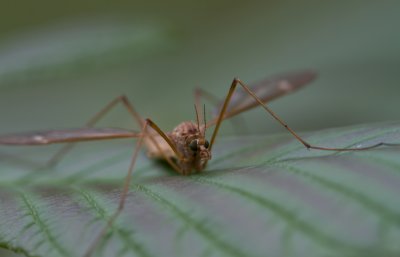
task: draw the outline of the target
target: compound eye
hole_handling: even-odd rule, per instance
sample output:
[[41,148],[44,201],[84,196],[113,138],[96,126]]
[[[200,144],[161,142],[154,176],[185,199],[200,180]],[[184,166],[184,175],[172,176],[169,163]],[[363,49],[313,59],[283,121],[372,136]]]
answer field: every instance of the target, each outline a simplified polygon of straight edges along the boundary
[[209,141],[205,140],[204,146],[207,150],[209,146]]
[[189,145],[190,149],[194,152],[196,152],[198,148],[198,141],[196,140],[192,140]]

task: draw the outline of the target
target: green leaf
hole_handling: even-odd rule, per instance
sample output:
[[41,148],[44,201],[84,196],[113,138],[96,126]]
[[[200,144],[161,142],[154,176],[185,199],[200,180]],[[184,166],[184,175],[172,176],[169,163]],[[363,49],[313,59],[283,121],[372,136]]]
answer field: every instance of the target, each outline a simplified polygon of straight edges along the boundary
[[[400,162],[398,147],[382,147],[366,151],[354,152],[332,152],[308,150],[287,134],[269,136],[245,136],[217,139],[212,159],[204,172],[190,176],[178,176],[167,165],[147,159],[144,153],[140,155],[136,165],[125,209],[96,250],[95,256],[341,256],[398,256],[400,252]],[[51,147],[23,148],[1,148],[0,179],[0,247],[23,253],[27,256],[81,256],[104,226],[117,207],[123,182],[132,152],[132,142],[116,141],[81,144],[53,170],[40,169],[40,162],[50,156],[55,149]],[[400,122],[365,125],[327,130],[304,134],[306,140],[317,145],[333,147],[362,147],[381,142],[400,143]]]
[[86,20],[80,19],[38,29],[34,31],[10,38],[0,45],[0,87],[18,83],[31,83],[36,80],[40,81],[52,79],[68,78],[81,74],[92,73],[97,74],[105,70],[109,71],[118,68],[125,67],[131,63],[173,48],[176,44],[172,29],[164,25],[154,24],[143,25],[106,19],[92,18]]

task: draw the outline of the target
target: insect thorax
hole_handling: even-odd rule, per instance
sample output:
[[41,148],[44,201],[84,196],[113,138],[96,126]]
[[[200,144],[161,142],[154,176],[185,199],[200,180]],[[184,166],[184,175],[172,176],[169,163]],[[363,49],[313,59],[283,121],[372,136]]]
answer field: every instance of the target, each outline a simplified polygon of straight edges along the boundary
[[196,124],[195,123],[188,121],[181,123],[173,129],[169,136],[174,142],[179,152],[181,152],[185,157],[186,158],[191,158],[192,153],[188,147],[188,142],[189,142],[193,139],[200,137],[200,133]]
[[189,144],[192,140],[200,138],[203,134],[202,127],[200,127],[200,132],[197,124],[189,121],[183,122],[176,126],[173,131],[169,135],[178,150],[185,157],[185,161],[179,163],[184,171],[190,173],[192,169],[199,170],[199,171],[204,168],[202,164],[205,161],[201,161],[200,156],[194,154],[189,148]]

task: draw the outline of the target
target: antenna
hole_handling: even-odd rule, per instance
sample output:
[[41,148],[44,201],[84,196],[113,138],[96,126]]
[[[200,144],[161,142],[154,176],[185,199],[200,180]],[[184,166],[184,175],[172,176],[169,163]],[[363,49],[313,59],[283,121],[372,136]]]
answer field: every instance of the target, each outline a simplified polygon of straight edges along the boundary
[[196,113],[196,117],[198,130],[200,133],[200,129],[199,116],[196,104],[194,104],[195,111]]
[[203,113],[204,127],[204,135],[203,136],[205,137],[207,125],[206,122],[206,115],[205,108],[205,104],[203,104]]

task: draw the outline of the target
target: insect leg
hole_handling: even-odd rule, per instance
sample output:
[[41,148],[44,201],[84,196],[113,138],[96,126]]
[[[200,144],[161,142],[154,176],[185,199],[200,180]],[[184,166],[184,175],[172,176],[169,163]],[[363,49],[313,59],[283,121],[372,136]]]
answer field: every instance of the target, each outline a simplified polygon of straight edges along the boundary
[[[146,119],[146,123],[162,137],[168,145],[169,145],[176,155],[176,158],[180,160],[184,160],[184,156],[180,153],[171,140],[152,120],[148,119]],[[157,150],[161,153],[163,157],[174,170],[181,174],[183,174],[183,172],[182,168],[177,165],[172,159],[171,157],[166,155],[162,150],[159,144],[150,133],[146,133],[146,136],[148,136],[153,144],[156,146]]]
[[400,145],[398,144],[393,144],[381,142],[370,146],[358,148],[336,148],[324,147],[313,145],[307,142],[303,139],[292,129],[276,114],[265,104],[262,101],[248,86],[239,79],[235,78],[232,83],[224,102],[223,106],[216,122],[216,126],[212,135],[209,148],[210,150],[214,142],[220,126],[224,117],[230,115],[226,113],[227,107],[229,103],[233,93],[237,86],[240,85],[250,96],[254,98],[257,103],[262,107],[277,121],[285,128],[301,143],[308,149],[313,149],[331,151],[358,151],[370,149],[380,146],[384,145],[389,146]]
[[[195,104],[199,109],[201,101],[201,98],[205,99],[211,103],[214,107],[216,112],[220,110],[215,109],[217,108],[221,108],[220,104],[223,101],[219,99],[211,93],[203,89],[199,88],[195,88],[194,94],[195,100]],[[242,117],[238,116],[239,117],[235,117],[235,119],[229,119],[232,124],[234,129],[237,134],[245,134],[249,131],[247,126]],[[214,111],[212,114],[215,115]]]
[[164,159],[179,173],[183,173],[182,168],[177,165],[173,161],[171,157],[165,155],[161,150],[160,146],[148,132],[147,130],[149,126],[157,132],[170,146],[177,156],[177,158],[183,159],[182,153],[179,153],[169,137],[150,119],[147,119],[142,122],[144,124],[142,129],[143,135],[138,140],[134,151],[131,160],[127,175],[124,181],[123,191],[122,191],[118,207],[117,209],[110,218],[107,223],[94,240],[90,245],[86,252],[85,251],[84,257],[88,257],[91,256],[102,238],[104,237],[107,232],[112,226],[114,222],[118,217],[123,210],[125,205],[126,200],[129,190],[133,169],[137,159],[138,153],[143,144],[144,137],[149,137],[163,155]]
[[[137,141],[135,149],[133,153],[128,171],[124,181],[124,184],[119,203],[117,210],[113,214],[108,221],[106,225],[91,244],[83,256],[87,257],[91,256],[93,252],[96,248],[101,239],[102,239],[124,208],[125,203],[129,189],[132,173],[138,154],[140,149],[143,144],[143,140],[146,135],[142,135]],[[144,122],[144,125],[142,129],[143,133],[147,130],[148,122]]]
[[[85,125],[85,127],[92,127],[112,109],[119,103],[122,103],[124,107],[125,107],[136,122],[143,128],[144,121],[125,95],[121,95],[114,99],[110,102],[102,109],[91,118]],[[71,150],[75,144],[73,143],[69,143],[61,148],[58,152],[56,152],[52,158],[48,162],[46,166],[51,167],[55,166],[61,159],[61,158]]]

